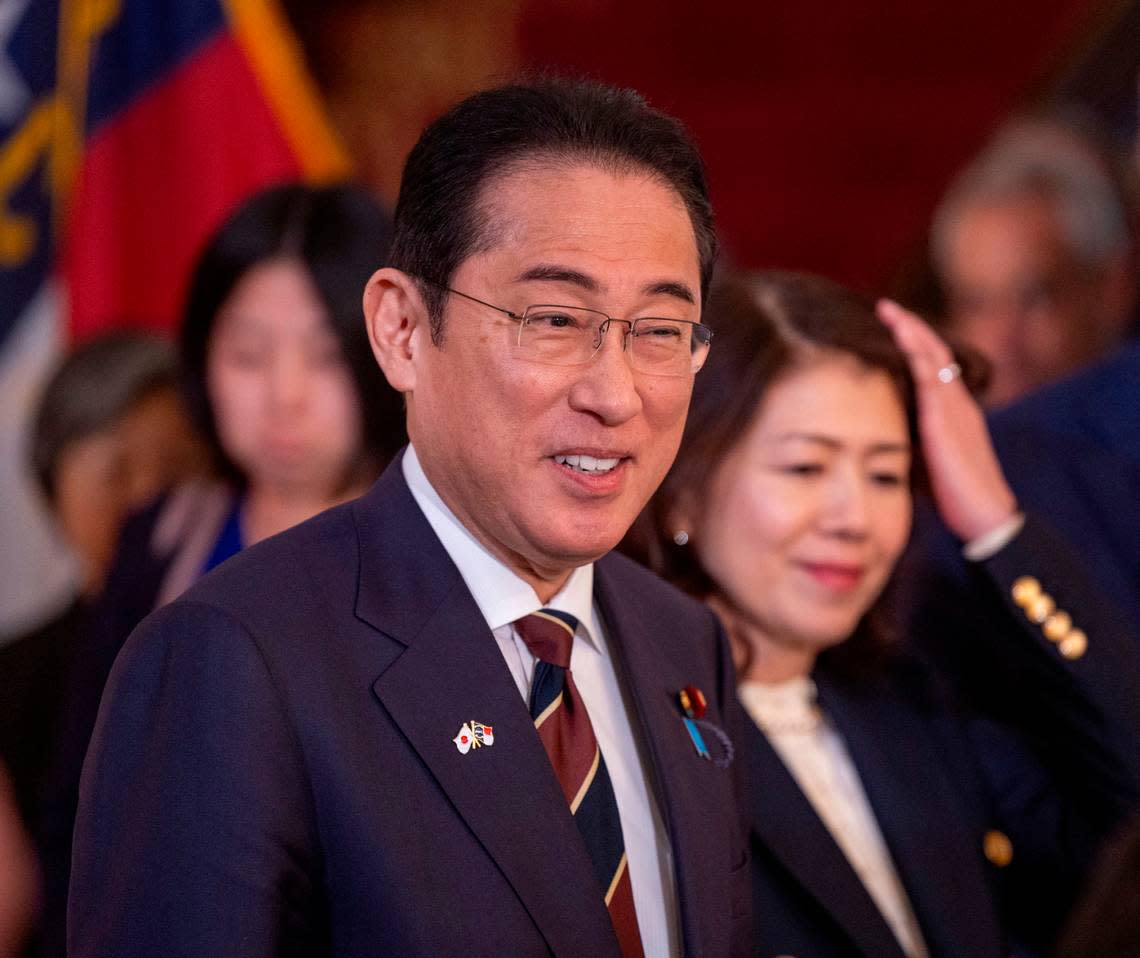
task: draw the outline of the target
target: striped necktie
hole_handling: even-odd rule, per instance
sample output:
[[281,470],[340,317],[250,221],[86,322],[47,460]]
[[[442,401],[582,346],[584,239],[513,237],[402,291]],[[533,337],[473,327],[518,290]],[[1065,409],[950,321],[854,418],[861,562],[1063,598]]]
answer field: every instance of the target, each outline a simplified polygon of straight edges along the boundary
[[530,704],[535,727],[550,759],[592,861],[624,958],[643,955],[617,804],[611,781],[588,715],[570,672],[571,647],[578,620],[559,610],[544,609],[514,622],[515,629],[537,659]]

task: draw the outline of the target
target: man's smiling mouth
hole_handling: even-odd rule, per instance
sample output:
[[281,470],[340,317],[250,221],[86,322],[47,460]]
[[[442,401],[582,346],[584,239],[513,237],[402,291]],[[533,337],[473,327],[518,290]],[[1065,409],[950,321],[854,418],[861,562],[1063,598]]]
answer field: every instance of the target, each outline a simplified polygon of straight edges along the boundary
[[575,471],[593,475],[608,473],[619,465],[621,458],[599,458],[584,454],[563,455],[559,454],[553,457],[557,463],[564,465]]

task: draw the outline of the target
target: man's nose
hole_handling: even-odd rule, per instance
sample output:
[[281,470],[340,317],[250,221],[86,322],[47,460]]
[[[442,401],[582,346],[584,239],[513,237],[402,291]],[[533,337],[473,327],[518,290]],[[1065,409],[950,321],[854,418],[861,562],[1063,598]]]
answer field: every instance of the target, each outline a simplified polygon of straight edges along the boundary
[[570,390],[570,404],[573,409],[591,413],[608,425],[617,425],[630,419],[641,411],[642,405],[636,375],[630,364],[630,358],[625,347],[629,327],[625,323],[611,321],[599,329],[600,343],[596,352],[588,362],[577,368],[579,375]]

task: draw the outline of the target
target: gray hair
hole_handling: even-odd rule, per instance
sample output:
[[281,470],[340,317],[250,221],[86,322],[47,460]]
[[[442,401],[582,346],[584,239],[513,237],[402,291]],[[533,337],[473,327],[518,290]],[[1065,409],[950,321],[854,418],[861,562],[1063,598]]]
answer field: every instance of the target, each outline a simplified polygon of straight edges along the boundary
[[949,250],[950,234],[963,212],[970,207],[999,205],[1031,196],[1052,202],[1069,250],[1084,267],[1100,272],[1117,255],[1128,252],[1131,243],[1122,190],[1113,177],[1110,160],[1102,155],[1100,148],[1072,126],[1053,119],[1019,119],[1002,128],[975,159],[954,180],[935,211],[931,229],[931,256],[938,271],[944,274]]
[[62,454],[68,446],[112,427],[145,397],[162,388],[176,389],[178,382],[176,354],[169,341],[141,332],[119,329],[82,344],[66,357],[44,387],[31,431],[30,444],[31,467],[41,490],[50,504],[55,502],[57,470]]

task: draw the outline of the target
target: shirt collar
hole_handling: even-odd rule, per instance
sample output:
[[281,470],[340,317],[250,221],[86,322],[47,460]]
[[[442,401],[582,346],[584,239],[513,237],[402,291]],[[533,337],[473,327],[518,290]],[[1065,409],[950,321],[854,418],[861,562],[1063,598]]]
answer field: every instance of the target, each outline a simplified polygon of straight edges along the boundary
[[[460,573],[490,629],[495,630],[544,607],[531,586],[486,549],[458,519],[445,503],[428,480],[413,446],[409,444],[401,462],[403,474],[414,499]],[[584,628],[587,638],[593,642],[599,631],[593,605],[593,563],[575,569],[562,589],[544,606],[573,614]]]

